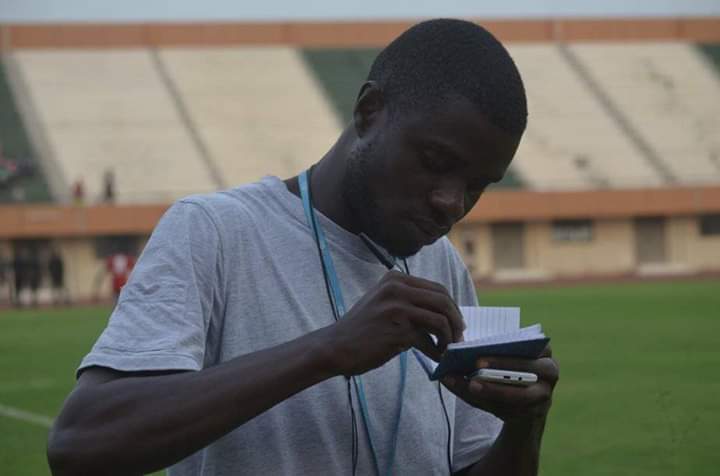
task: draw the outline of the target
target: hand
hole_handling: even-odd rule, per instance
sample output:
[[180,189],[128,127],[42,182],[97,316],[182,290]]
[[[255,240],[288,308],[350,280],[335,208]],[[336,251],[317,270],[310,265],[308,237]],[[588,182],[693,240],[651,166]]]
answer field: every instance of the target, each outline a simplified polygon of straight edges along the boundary
[[[380,366],[396,355],[413,346],[437,362],[449,343],[461,340],[465,326],[458,308],[444,287],[437,283],[391,270],[369,291],[335,324],[327,328],[326,344],[330,352],[329,358],[335,374],[341,374],[346,376],[360,374]],[[430,334],[437,337],[437,346],[431,338]]]
[[469,404],[493,414],[507,423],[522,420],[531,420],[545,417],[550,408],[553,390],[559,378],[559,367],[557,363],[552,357],[551,349],[549,345],[538,359],[518,359],[502,357],[489,357],[479,359],[477,363],[478,368],[492,368],[535,373],[538,377],[538,382],[526,387],[475,380],[468,380],[462,377],[447,377],[442,379],[442,383],[455,394]]

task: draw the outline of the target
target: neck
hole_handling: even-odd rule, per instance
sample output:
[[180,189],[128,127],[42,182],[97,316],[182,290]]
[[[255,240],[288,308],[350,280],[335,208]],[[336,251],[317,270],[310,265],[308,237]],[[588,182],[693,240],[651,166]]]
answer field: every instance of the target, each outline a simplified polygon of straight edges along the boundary
[[[338,140],[319,162],[314,165],[309,184],[311,193],[313,207],[329,218],[335,223],[351,233],[357,234],[361,232],[359,225],[353,218],[352,214],[343,197],[342,188],[342,181],[345,174],[346,166],[352,143],[355,137],[354,129],[350,125],[341,135]],[[300,196],[297,176],[285,180],[286,187],[295,195]]]

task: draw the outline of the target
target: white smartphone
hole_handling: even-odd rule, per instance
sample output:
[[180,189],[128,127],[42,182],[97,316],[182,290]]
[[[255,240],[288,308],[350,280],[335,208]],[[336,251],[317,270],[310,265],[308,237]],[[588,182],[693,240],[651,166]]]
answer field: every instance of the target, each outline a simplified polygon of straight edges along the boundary
[[470,376],[470,378],[486,381],[513,385],[528,386],[537,382],[537,375],[533,373],[521,372],[497,369],[483,368],[484,369],[479,369]]

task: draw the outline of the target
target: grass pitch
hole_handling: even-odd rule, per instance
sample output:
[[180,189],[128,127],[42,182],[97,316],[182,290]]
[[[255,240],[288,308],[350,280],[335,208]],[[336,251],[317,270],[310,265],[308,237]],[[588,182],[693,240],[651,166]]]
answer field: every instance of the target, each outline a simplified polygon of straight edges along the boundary
[[[524,325],[540,321],[552,339],[553,351],[561,366],[561,375],[544,440],[541,473],[546,476],[644,476],[715,475],[720,464],[720,371],[720,281],[647,283],[481,291],[482,305],[521,305]],[[54,417],[74,383],[73,371],[105,325],[108,314],[106,307],[52,310],[0,311],[0,474],[16,476],[48,474],[44,450],[47,432],[41,417]],[[1,414],[9,408],[21,410],[40,417],[40,421],[32,422]]]

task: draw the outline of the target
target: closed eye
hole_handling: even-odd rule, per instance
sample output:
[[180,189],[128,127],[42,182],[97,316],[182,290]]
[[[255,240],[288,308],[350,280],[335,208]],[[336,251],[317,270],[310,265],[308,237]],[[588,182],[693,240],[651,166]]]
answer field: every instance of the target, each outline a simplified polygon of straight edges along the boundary
[[423,165],[432,173],[441,174],[446,173],[452,170],[456,164],[454,160],[446,156],[440,152],[434,149],[424,149],[421,153]]

